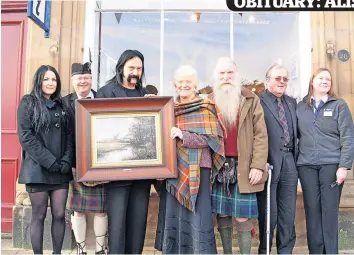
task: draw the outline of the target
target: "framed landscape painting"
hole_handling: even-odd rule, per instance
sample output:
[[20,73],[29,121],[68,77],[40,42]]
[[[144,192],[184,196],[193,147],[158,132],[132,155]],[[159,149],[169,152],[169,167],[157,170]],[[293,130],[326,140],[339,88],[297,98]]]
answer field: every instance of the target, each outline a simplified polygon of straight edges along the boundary
[[125,98],[103,99],[82,99],[76,101],[76,150],[77,154],[76,161],[76,174],[78,182],[147,179],[158,179],[173,178],[177,177],[176,162],[176,149],[175,140],[170,139],[170,131],[174,123],[173,97],[150,97],[148,98]]

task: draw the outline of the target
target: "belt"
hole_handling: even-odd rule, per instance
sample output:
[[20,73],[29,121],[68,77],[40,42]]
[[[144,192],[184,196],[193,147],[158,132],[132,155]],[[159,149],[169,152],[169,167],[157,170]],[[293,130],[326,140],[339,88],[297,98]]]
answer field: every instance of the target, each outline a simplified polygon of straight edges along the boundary
[[294,150],[294,148],[293,148],[283,147],[285,148],[280,148],[281,151],[288,152],[293,152]]
[[226,156],[226,158],[234,158],[237,162],[238,160],[238,156]]

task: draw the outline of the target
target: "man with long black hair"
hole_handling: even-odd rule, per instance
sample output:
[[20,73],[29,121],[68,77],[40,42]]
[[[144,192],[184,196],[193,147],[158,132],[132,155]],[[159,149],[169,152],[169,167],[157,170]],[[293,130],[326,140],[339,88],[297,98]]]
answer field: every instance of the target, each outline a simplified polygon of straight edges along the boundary
[[[151,181],[147,180],[136,180],[134,181],[113,181],[105,185],[108,220],[108,249],[109,254],[141,254],[143,249],[146,230],[147,217],[150,194]],[[116,65],[116,75],[108,81],[106,85],[98,90],[97,94],[97,98],[145,97],[148,93],[142,86],[142,80],[144,77],[144,57],[138,50],[127,50],[122,53]]]

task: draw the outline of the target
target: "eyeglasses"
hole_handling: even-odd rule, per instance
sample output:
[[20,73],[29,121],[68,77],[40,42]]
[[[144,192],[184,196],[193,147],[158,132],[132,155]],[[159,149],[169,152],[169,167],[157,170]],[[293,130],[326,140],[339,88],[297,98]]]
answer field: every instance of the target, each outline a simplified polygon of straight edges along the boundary
[[284,77],[279,76],[275,77],[270,77],[273,78],[278,82],[281,82],[279,81],[283,80],[283,82],[288,82],[289,80],[289,78],[288,77]]

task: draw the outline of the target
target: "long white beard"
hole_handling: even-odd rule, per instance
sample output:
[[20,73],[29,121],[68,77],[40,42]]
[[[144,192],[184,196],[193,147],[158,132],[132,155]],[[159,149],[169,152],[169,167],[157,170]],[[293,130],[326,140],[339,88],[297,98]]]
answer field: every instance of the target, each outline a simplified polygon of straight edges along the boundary
[[235,125],[237,120],[241,97],[241,86],[237,85],[227,86],[229,85],[224,85],[222,86],[215,86],[214,89],[214,98],[215,102],[221,113],[223,117],[224,123],[227,127],[231,127]]

